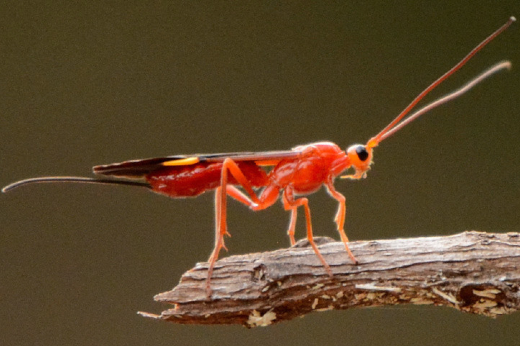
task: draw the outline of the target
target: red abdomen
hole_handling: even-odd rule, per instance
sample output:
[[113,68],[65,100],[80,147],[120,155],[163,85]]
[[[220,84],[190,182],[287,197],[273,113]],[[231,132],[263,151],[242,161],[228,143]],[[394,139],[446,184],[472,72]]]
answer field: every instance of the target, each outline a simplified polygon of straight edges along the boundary
[[[153,191],[171,197],[195,197],[209,190],[216,189],[220,184],[222,165],[221,161],[212,163],[202,162],[193,165],[165,167],[147,174],[145,178],[151,186]],[[266,186],[268,182],[267,173],[253,162],[237,162],[239,168],[253,187],[259,187]],[[239,184],[230,173],[228,176],[228,183],[234,185]]]

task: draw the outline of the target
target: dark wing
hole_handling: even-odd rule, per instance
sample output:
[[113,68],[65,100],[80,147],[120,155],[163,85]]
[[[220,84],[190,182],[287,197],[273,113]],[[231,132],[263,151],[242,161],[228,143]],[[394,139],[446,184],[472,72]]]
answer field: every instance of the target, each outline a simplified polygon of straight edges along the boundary
[[187,166],[199,163],[210,162],[222,162],[227,158],[231,158],[235,161],[252,161],[261,166],[272,166],[285,159],[297,158],[301,152],[297,151],[288,150],[286,151],[248,152],[223,153],[211,154],[178,155],[165,157],[126,161],[119,163],[104,165],[94,166],[92,171],[96,174],[119,177],[139,178],[151,172],[162,168],[174,166]]

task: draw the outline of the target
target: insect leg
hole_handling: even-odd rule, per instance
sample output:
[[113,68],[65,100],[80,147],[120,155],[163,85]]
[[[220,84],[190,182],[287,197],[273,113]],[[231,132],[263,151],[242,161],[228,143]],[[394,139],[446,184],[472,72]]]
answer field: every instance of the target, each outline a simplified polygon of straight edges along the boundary
[[288,232],[289,239],[290,237],[291,246],[294,246],[296,242],[295,239],[294,235],[295,233],[295,229],[297,217],[297,207],[293,208],[291,212],[291,216],[289,228],[287,234]]
[[291,207],[289,202],[288,202],[284,192],[282,196],[285,210],[291,210],[291,216],[289,226],[287,233],[290,239],[291,245],[292,246],[294,246],[296,242],[294,237],[297,217],[297,206]]
[[208,271],[208,275],[206,281],[206,294],[209,298],[211,296],[210,281],[213,272],[214,266],[221,248],[228,249],[225,247],[223,234],[221,233],[220,222],[221,210],[222,208],[221,203],[222,187],[218,187],[215,192],[215,218],[216,222],[215,233],[215,245],[213,250],[208,260],[209,264]]
[[[292,188],[286,187],[283,194],[283,198],[284,206],[285,210],[292,210],[295,215],[294,210],[298,207],[303,205],[304,207],[306,220],[307,234],[307,238],[311,246],[319,259],[322,263],[326,271],[330,277],[334,277],[332,271],[329,265],[323,257],[314,241],[313,236],[311,221],[310,209],[308,205],[308,199],[304,197],[298,199],[294,199],[294,194]],[[291,226],[293,222],[293,219],[291,219]]]
[[336,212],[335,220],[339,234],[347,252],[352,261],[357,264],[358,262],[352,253],[347,244],[349,241],[344,230],[344,225],[345,221],[346,211],[345,197],[340,193],[336,190],[330,178],[326,183],[327,188],[331,196],[339,202],[338,209],[337,214]]
[[[274,186],[267,186],[259,198],[255,193],[250,183],[238,166],[231,158],[226,158],[223,163],[221,174],[221,185],[216,189],[215,196],[215,218],[216,222],[215,237],[215,246],[209,259],[208,276],[206,282],[206,291],[208,298],[211,294],[210,281],[220,250],[223,248],[227,250],[224,243],[224,235],[231,236],[227,230],[226,214],[227,208],[227,194],[240,202],[248,206],[254,210],[259,210],[267,208],[275,202],[278,197],[279,189]],[[228,184],[228,174],[231,173],[232,177],[242,186],[249,196],[244,194],[234,186]]]

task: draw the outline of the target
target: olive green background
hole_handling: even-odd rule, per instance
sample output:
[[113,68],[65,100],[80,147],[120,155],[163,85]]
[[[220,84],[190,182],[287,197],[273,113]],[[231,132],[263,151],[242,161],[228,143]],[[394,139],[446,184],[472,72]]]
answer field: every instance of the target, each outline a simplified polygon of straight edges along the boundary
[[[331,140],[343,147],[366,140],[377,133],[424,88],[462,58],[473,47],[513,15],[520,16],[519,1],[499,1],[307,2],[148,1],[88,2],[82,4],[3,1],[0,6],[0,186],[19,179],[45,175],[89,175],[92,165],[164,155],[236,151],[282,150],[313,141]],[[167,307],[153,301],[154,294],[171,289],[187,269],[209,257],[213,243],[213,194],[194,199],[173,200],[134,188],[63,184],[29,186],[0,196],[0,345],[271,345],[519,345],[520,313],[492,320],[441,307],[404,307],[325,312],[266,328],[181,326],[149,320],[136,315],[136,310],[158,312]],[[336,181],[337,189],[347,195],[347,234],[354,240],[452,234],[471,229],[500,232],[519,231],[520,189],[520,33],[518,22],[427,99],[432,100],[459,86],[496,61],[511,59],[514,70],[493,77],[467,95],[430,113],[383,143],[375,152],[375,165],[365,181]],[[232,201],[229,208],[230,255],[270,250],[289,245],[285,233],[289,217],[280,204],[257,214]],[[332,220],[337,205],[322,189],[310,198],[316,235],[337,236]],[[303,218],[299,221],[297,236],[304,237]]]

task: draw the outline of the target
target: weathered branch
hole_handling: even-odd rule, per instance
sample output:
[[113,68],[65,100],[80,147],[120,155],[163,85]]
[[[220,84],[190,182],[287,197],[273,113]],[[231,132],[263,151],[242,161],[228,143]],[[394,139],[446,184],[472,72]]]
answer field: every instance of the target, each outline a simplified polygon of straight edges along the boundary
[[185,324],[242,324],[249,327],[266,325],[288,320],[315,311],[386,305],[409,304],[433,304],[453,307],[461,311],[493,317],[520,310],[520,233],[495,234],[476,232],[466,232],[451,236],[352,242],[348,244],[360,262],[355,266],[346,254],[343,244],[322,237],[320,250],[332,268],[334,279],[329,277],[311,248],[305,246],[307,242],[301,242],[293,247],[270,252],[250,254],[225,258],[217,262],[211,282],[212,298],[206,298],[205,285],[208,263],[201,263],[183,275],[178,286],[172,290],[155,296],[156,301],[174,304],[174,308],[164,311],[159,315],[140,312],[143,316]]

